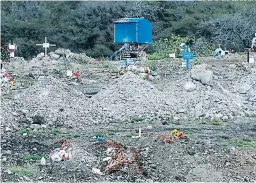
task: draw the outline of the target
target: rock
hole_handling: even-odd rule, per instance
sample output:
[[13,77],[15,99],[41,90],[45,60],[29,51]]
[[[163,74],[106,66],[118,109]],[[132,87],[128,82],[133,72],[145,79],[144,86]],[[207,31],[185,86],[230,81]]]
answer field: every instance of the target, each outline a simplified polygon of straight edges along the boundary
[[29,111],[25,109],[21,109],[19,112],[26,115],[27,113],[28,115]]
[[40,60],[44,57],[44,53],[39,53],[36,58]]
[[214,118],[216,119],[220,119],[224,116],[220,113],[216,114],[215,114]]
[[55,52],[50,52],[49,54],[51,58],[56,60],[59,59],[60,55],[53,53]]
[[12,154],[11,150],[7,150],[5,153],[8,155],[11,155]]
[[71,51],[68,49],[58,48],[60,49],[55,50],[55,54],[57,54],[61,56],[69,56],[70,53],[71,55]]
[[146,73],[140,73],[139,75],[142,79],[146,79],[147,75]]
[[195,80],[200,81],[202,84],[207,85],[212,85],[213,83],[213,72],[210,70],[205,70],[193,69],[192,68],[190,77]]
[[203,117],[205,114],[203,110],[202,103],[201,102],[197,104],[196,103],[195,110],[195,116],[198,117]]
[[12,130],[8,127],[6,127],[5,130],[7,132]]
[[223,116],[222,119],[224,121],[228,121],[229,117],[227,116]]
[[5,158],[4,156],[2,159],[2,162],[6,162],[7,160],[6,156]]
[[79,83],[75,82],[70,82],[70,84],[75,86],[79,86]]
[[151,81],[154,80],[154,76],[150,75],[149,76],[148,74],[147,79]]
[[45,124],[41,124],[42,129],[43,128],[47,128],[47,125]]
[[31,124],[30,127],[32,129],[36,129],[37,130],[41,128],[41,125],[37,124]]
[[245,94],[251,89],[251,85],[250,85],[246,83],[244,84],[243,84],[238,88],[238,92],[241,94]]
[[225,166],[228,167],[226,166],[230,166],[231,163],[230,162],[226,162]]
[[222,173],[214,169],[214,167],[210,165],[204,164],[200,165],[198,165],[194,168],[189,171],[186,177],[186,181],[189,182],[195,182],[193,181],[202,182],[221,182],[223,181],[223,177]]
[[196,85],[191,81],[189,81],[184,84],[184,89],[189,92],[195,90],[196,90]]
[[256,96],[256,91],[251,88],[248,92],[248,94],[247,92],[248,96],[252,97]]
[[43,117],[39,115],[35,115],[33,118],[33,124],[39,124],[40,125],[45,123],[45,121],[44,117]]
[[13,173],[9,170],[7,170],[7,173],[10,175]]
[[150,72],[152,76],[157,76],[157,72],[156,71],[152,71]]
[[236,149],[233,145],[231,148],[230,146],[230,150],[229,148],[231,154],[237,153],[236,152],[237,150]]
[[174,116],[173,120],[176,121],[180,120],[181,119],[177,116]]
[[184,176],[180,175],[176,175],[175,178],[176,180],[180,181],[185,182],[186,178]]

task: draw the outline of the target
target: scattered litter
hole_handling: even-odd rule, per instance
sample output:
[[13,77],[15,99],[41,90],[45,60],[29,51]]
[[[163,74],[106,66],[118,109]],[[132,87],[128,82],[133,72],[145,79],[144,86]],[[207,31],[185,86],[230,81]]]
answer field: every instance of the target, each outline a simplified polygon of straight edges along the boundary
[[160,136],[160,138],[164,143],[165,144],[170,143],[175,144],[175,142],[172,136],[167,136],[164,135]]
[[104,137],[97,137],[97,140],[98,142],[102,142],[106,140],[106,138]]
[[102,161],[108,161],[112,159],[111,157],[107,157],[102,159],[104,160]]
[[113,150],[113,148],[107,148],[107,155],[111,155],[110,154]]
[[72,71],[71,70],[67,70],[67,75],[68,77],[72,77]]
[[74,72],[73,75],[75,78],[80,78],[80,74],[78,72]]
[[55,149],[53,153],[50,154],[50,159],[53,161],[63,161],[70,160],[72,159],[71,150],[72,150],[71,146],[71,142],[69,140],[65,139],[62,139],[57,142],[62,143],[62,147],[60,148]]
[[147,128],[148,129],[153,129],[152,125],[148,125]]
[[93,168],[92,167],[92,171],[94,174],[103,175],[105,175],[99,170],[101,169]]
[[[109,154],[114,151],[111,156],[111,160],[109,157],[105,158],[104,159],[104,160],[108,160],[108,163],[106,167],[105,168],[105,172],[110,173],[117,170],[122,168],[126,165],[137,163],[139,170],[142,165],[138,151],[134,148],[133,147],[129,148],[125,148],[122,144],[108,140],[107,141],[101,144],[102,145],[111,146],[111,149],[108,148],[107,150],[108,154]],[[135,168],[134,173],[136,173],[136,169]]]
[[46,161],[44,157],[42,157],[40,163],[42,165],[46,165]]
[[168,55],[170,56],[168,57],[172,58],[176,58],[175,55],[175,53],[172,53]]

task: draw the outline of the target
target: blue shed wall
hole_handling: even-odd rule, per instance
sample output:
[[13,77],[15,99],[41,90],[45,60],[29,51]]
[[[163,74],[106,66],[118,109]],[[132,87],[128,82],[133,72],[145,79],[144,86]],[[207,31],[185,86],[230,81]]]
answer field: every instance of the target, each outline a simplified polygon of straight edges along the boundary
[[147,21],[149,20],[143,19],[138,22],[138,43],[141,44],[148,43],[146,44],[151,43],[152,43],[152,26],[151,22]]
[[117,43],[128,43],[137,42],[136,37],[136,23],[119,23],[114,25],[114,42]]

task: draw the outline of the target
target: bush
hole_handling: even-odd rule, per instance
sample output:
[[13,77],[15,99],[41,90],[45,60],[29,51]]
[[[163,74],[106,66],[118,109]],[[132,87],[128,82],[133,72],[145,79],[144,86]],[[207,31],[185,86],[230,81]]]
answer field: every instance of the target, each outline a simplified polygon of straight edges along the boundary
[[191,45],[193,42],[194,38],[187,36],[189,37],[184,37],[172,35],[170,38],[166,38],[164,39],[162,38],[157,41],[156,41],[151,45],[151,49],[152,53],[148,55],[149,60],[157,60],[169,57],[169,54],[173,53],[177,54],[176,55],[177,58],[180,54],[180,52],[179,47],[181,43],[185,43],[189,45]]

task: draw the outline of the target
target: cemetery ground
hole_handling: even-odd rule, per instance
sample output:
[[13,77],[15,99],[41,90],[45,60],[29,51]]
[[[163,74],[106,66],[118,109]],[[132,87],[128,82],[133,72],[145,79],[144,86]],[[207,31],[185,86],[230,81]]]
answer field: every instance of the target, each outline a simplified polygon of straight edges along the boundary
[[[117,63],[103,63],[82,55],[73,54],[70,58],[71,62],[65,66],[62,58],[57,56],[54,54],[47,58],[35,58],[30,61],[15,60],[4,65],[5,69],[15,77],[15,88],[9,91],[2,91],[1,106],[2,110],[1,157],[2,166],[1,173],[1,181],[5,182],[14,181],[116,181],[156,182],[169,181],[209,181],[214,182],[227,181],[252,182],[256,180],[256,127],[255,123],[256,115],[256,85],[255,81],[256,71],[255,64],[246,63],[246,55],[231,55],[220,58],[197,58],[192,64],[192,69],[188,73],[181,65],[180,59],[165,59],[157,62],[157,69],[152,77],[132,71],[119,75],[116,67]],[[48,156],[57,148],[61,146],[60,139],[66,139],[70,141],[72,146],[72,159],[63,161],[51,161]],[[106,160],[110,147],[117,150],[112,157],[116,166],[108,171],[111,160]],[[73,79],[65,77],[66,69],[81,73],[81,79]],[[171,132],[176,129],[185,133],[183,138],[171,138]],[[97,142],[95,136],[101,134],[106,138],[107,142]],[[132,138],[138,135],[138,128],[142,129],[140,138]],[[46,164],[40,161],[45,156]]]

